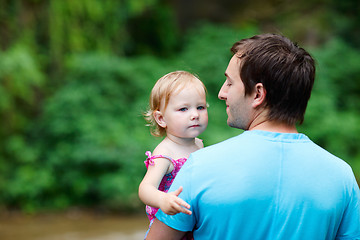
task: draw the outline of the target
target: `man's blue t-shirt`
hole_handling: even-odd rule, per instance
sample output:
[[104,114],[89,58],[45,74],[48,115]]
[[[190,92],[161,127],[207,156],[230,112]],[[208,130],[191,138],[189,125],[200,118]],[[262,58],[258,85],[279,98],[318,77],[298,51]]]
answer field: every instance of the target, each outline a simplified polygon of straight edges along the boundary
[[279,133],[254,130],[247,131],[240,135],[215,145],[202,149],[192,154],[177,176],[169,192],[183,185],[183,191],[179,196],[191,205],[192,215],[180,214],[171,216],[164,214],[160,209],[156,216],[161,221],[172,228],[182,231],[193,231],[195,240],[210,239],[282,239],[286,240],[293,239],[360,239],[360,192],[353,173],[349,165],[342,160],[332,155],[312,142],[308,137],[302,134]]

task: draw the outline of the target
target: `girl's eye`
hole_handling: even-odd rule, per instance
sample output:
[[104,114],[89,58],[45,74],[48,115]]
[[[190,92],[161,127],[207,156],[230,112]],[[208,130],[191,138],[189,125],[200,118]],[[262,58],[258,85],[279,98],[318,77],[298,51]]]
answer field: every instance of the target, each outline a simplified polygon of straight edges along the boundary
[[181,108],[178,110],[183,112],[187,110],[187,108],[183,107],[185,108]]
[[197,109],[200,110],[204,110],[206,108],[203,106],[198,106]]

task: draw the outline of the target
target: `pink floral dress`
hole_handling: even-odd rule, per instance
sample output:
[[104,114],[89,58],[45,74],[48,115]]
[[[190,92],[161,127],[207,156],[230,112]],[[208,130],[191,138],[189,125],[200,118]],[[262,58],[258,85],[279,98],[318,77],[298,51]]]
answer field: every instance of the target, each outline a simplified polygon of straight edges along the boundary
[[[174,179],[179,171],[186,161],[187,160],[186,158],[182,158],[178,159],[175,160],[170,157],[163,155],[157,155],[151,156],[151,153],[152,152],[148,151],[145,153],[148,157],[144,162],[147,169],[149,165],[153,165],[155,164],[154,159],[159,158],[165,158],[169,160],[173,165],[175,169],[171,172],[165,175],[161,181],[158,189],[164,192],[168,192],[169,189]],[[156,212],[157,214],[158,209],[147,205],[146,208],[146,212],[151,224],[155,216]]]
[[[174,179],[181,168],[187,160],[187,158],[183,158],[177,159],[175,160],[170,157],[163,155],[157,155],[151,156],[151,152],[147,150],[145,154],[149,157],[144,161],[146,167],[147,169],[149,165],[153,165],[155,164],[154,159],[159,158],[165,158],[169,160],[173,165],[175,169],[171,172],[165,175],[161,181],[158,189],[164,192],[168,192],[169,189]],[[159,209],[146,205],[146,212],[148,217],[150,221],[149,228],[146,233],[144,239],[146,239],[147,235],[154,220],[156,218],[155,215]],[[193,240],[193,237],[192,232],[188,232],[182,239],[183,240]]]

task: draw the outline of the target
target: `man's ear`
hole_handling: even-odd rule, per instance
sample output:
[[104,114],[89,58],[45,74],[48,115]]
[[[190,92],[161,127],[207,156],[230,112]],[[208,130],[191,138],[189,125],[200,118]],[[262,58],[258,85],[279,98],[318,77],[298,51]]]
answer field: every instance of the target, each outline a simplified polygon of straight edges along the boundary
[[266,94],[266,90],[263,85],[262,83],[257,83],[255,86],[254,99],[253,103],[253,107],[256,108],[259,106],[260,106],[265,103]]
[[161,112],[157,110],[158,111],[154,111],[153,114],[155,120],[160,127],[165,128],[166,128],[166,123],[163,116],[162,112]]

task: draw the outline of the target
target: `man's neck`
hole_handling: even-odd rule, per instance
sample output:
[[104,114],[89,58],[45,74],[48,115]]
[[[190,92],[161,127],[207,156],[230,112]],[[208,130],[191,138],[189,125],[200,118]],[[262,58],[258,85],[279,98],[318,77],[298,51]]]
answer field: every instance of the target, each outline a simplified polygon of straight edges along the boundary
[[286,123],[278,121],[269,121],[267,118],[267,111],[262,111],[257,115],[251,123],[248,129],[249,130],[260,130],[272,132],[287,133],[298,133],[298,132],[294,123],[294,125],[290,125]]
[[266,122],[262,122],[252,127],[250,126],[249,130],[260,130],[272,132],[287,133],[298,133],[298,132],[295,125],[289,125],[284,123],[273,121],[264,121]]

